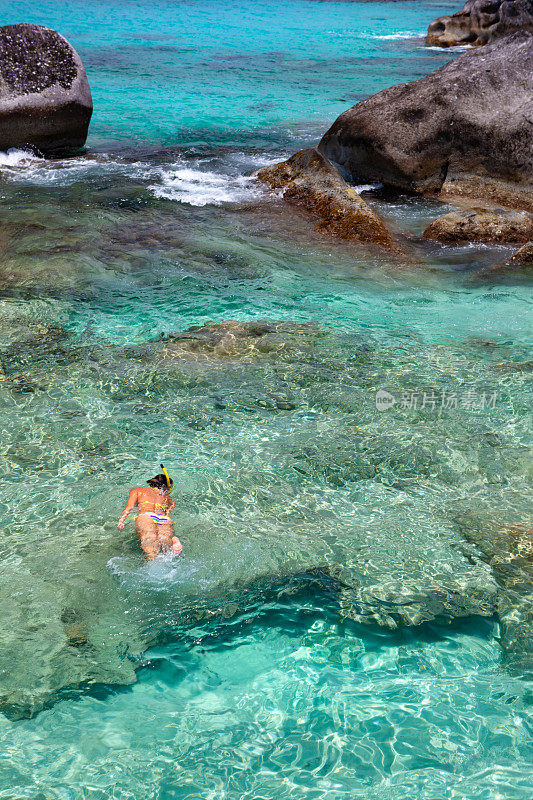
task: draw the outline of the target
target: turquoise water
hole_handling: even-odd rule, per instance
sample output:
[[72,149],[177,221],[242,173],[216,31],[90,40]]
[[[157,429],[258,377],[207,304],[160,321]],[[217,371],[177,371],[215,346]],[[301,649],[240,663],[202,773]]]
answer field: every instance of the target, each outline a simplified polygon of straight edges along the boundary
[[[235,130],[246,140],[254,140],[254,135],[271,147],[272,138],[260,129],[278,125],[289,140],[298,128],[315,131],[314,120],[323,126],[324,119],[332,119],[359,99],[394,83],[420,77],[448,60],[441,52],[424,50],[420,39],[416,48],[402,46],[402,40],[379,37],[424,35],[430,20],[449,9],[451,4],[430,2],[391,3],[324,3],[292,0],[288,3],[166,0],[154,3],[135,0],[56,3],[40,1],[32,11],[32,21],[59,29],[79,51],[89,72],[97,112],[90,131],[93,144],[111,140],[136,140],[171,145],[223,140],[235,144]],[[2,2],[4,25],[28,18],[27,2]]]
[[[477,283],[472,273],[509,255],[506,247],[413,245],[411,266],[317,236],[309,220],[264,192],[250,174],[314,141],[341,111],[384,86],[420,77],[457,54],[424,48],[421,37],[432,18],[456,8],[436,2],[330,3],[221,3],[199,3],[94,2],[38,3],[30,19],[61,30],[83,55],[96,106],[85,153],[48,162],[18,150],[1,155],[0,412],[2,443],[0,510],[0,798],[227,799],[314,798],[510,799],[531,797],[531,608],[530,407],[530,293],[525,285]],[[185,556],[145,564],[131,527],[115,529],[128,490],[155,472],[163,459],[175,481],[176,521]],[[395,229],[416,235],[448,206],[425,200],[386,197],[375,187],[364,194]],[[28,19],[27,3],[3,2],[4,24]],[[394,406],[377,410],[376,391],[393,393]],[[250,329],[227,326],[234,320],[262,325]]]
[[3,767],[4,780],[18,783],[24,798],[41,789],[46,797],[268,798],[272,797],[337,798],[397,797],[420,798],[465,797],[529,797],[531,785],[526,770],[532,725],[522,699],[523,685],[502,675],[492,624],[477,620],[449,630],[431,626],[418,633],[384,634],[351,625],[340,627],[335,612],[308,594],[291,601],[272,602],[222,626],[193,628],[187,639],[151,650],[133,688],[120,691],[95,691],[75,702],[58,704],[51,710],[7,730],[5,723],[0,729],[8,753],[16,755],[17,768]]

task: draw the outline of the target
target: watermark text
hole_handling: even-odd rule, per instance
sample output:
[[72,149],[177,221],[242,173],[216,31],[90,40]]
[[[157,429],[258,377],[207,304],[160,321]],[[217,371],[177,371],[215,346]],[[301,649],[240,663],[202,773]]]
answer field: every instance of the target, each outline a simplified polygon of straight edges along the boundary
[[392,392],[380,388],[375,394],[375,406],[380,411],[390,410],[394,406],[406,410],[427,410],[431,411],[446,410],[457,410],[472,411],[494,409],[498,400],[498,392],[481,392],[470,389],[459,392],[446,389],[441,390],[411,391]]

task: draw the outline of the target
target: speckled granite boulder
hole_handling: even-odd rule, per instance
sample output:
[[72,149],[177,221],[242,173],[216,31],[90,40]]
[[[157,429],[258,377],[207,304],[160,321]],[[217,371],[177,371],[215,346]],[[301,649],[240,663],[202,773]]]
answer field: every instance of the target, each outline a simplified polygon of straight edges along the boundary
[[443,16],[436,19],[429,25],[426,41],[428,45],[446,47],[469,44],[476,46],[487,44],[508,34],[521,30],[528,30],[533,32],[533,0],[468,0],[462,10],[450,16]]
[[92,100],[86,73],[80,58],[65,38],[53,30],[33,24],[21,23],[0,28],[0,151],[14,147],[31,148],[45,154],[75,149],[84,146],[92,111]]

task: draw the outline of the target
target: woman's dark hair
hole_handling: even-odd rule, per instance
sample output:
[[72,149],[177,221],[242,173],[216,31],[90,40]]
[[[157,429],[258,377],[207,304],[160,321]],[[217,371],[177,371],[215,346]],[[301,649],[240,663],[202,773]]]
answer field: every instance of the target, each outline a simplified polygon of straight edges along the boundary
[[[148,480],[147,482],[150,487],[158,489],[164,488],[168,488],[167,486],[167,482],[166,478],[164,474],[159,474],[154,477]],[[171,486],[173,485],[173,481],[171,478],[170,481]]]

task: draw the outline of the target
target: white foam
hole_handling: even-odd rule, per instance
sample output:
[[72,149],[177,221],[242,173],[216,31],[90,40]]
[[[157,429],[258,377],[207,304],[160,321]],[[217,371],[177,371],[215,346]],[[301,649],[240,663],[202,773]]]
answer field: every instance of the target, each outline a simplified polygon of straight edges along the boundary
[[[196,159],[190,162],[181,159],[164,166],[157,166],[143,161],[133,162],[104,154],[84,155],[54,160],[40,158],[30,151],[12,149],[0,154],[0,174],[10,182],[38,185],[68,186],[103,173],[109,173],[148,182],[147,189],[157,197],[171,200],[194,206],[219,205],[252,200],[260,196],[262,192],[260,185],[254,178],[243,174],[256,168],[277,162],[281,159],[258,155],[248,157],[243,153],[233,158],[232,174],[212,169],[212,159]],[[206,168],[208,163],[212,170]]]
[[229,154],[229,159],[240,166],[244,166],[246,170],[264,167],[273,165],[282,161],[287,160],[293,153],[290,151],[273,156],[272,154],[251,154],[240,152]]
[[176,584],[181,584],[191,580],[199,570],[198,564],[190,559],[186,559],[182,556],[169,553],[159,554],[153,561],[144,562],[141,552],[137,557],[129,556],[114,556],[106,564],[121,584],[126,585],[132,589],[137,589],[147,586],[156,591],[163,591]]
[[11,148],[6,151],[0,151],[0,170],[4,170],[23,169],[39,163],[44,163],[44,160],[35,155],[32,151],[14,148]]
[[180,163],[170,168],[161,170],[159,184],[155,184],[149,187],[155,196],[188,204],[193,206],[220,205],[224,203],[249,201],[259,197],[261,193],[259,185],[253,178],[242,175],[231,175],[198,169]]
[[392,40],[403,39],[418,38],[422,37],[426,35],[426,31],[421,32],[399,32],[392,34],[380,35],[376,35],[371,38],[382,40]]
[[381,183],[372,183],[374,184],[369,184],[355,185],[354,188],[357,193],[365,192],[366,191],[370,191],[381,188],[384,185]]
[[82,180],[91,173],[99,174],[103,171],[109,171],[133,177],[147,178],[153,171],[149,164],[141,162],[125,162],[119,159],[114,159],[104,154],[93,156],[86,155],[53,160],[41,158],[30,151],[11,149],[6,152],[0,152],[0,173],[10,181],[28,183],[40,185],[54,185],[67,186]]
[[463,45],[450,46],[445,48],[441,46],[431,45],[424,46],[424,50],[430,50],[442,53],[451,52],[459,52],[473,49],[472,45],[467,44]]

